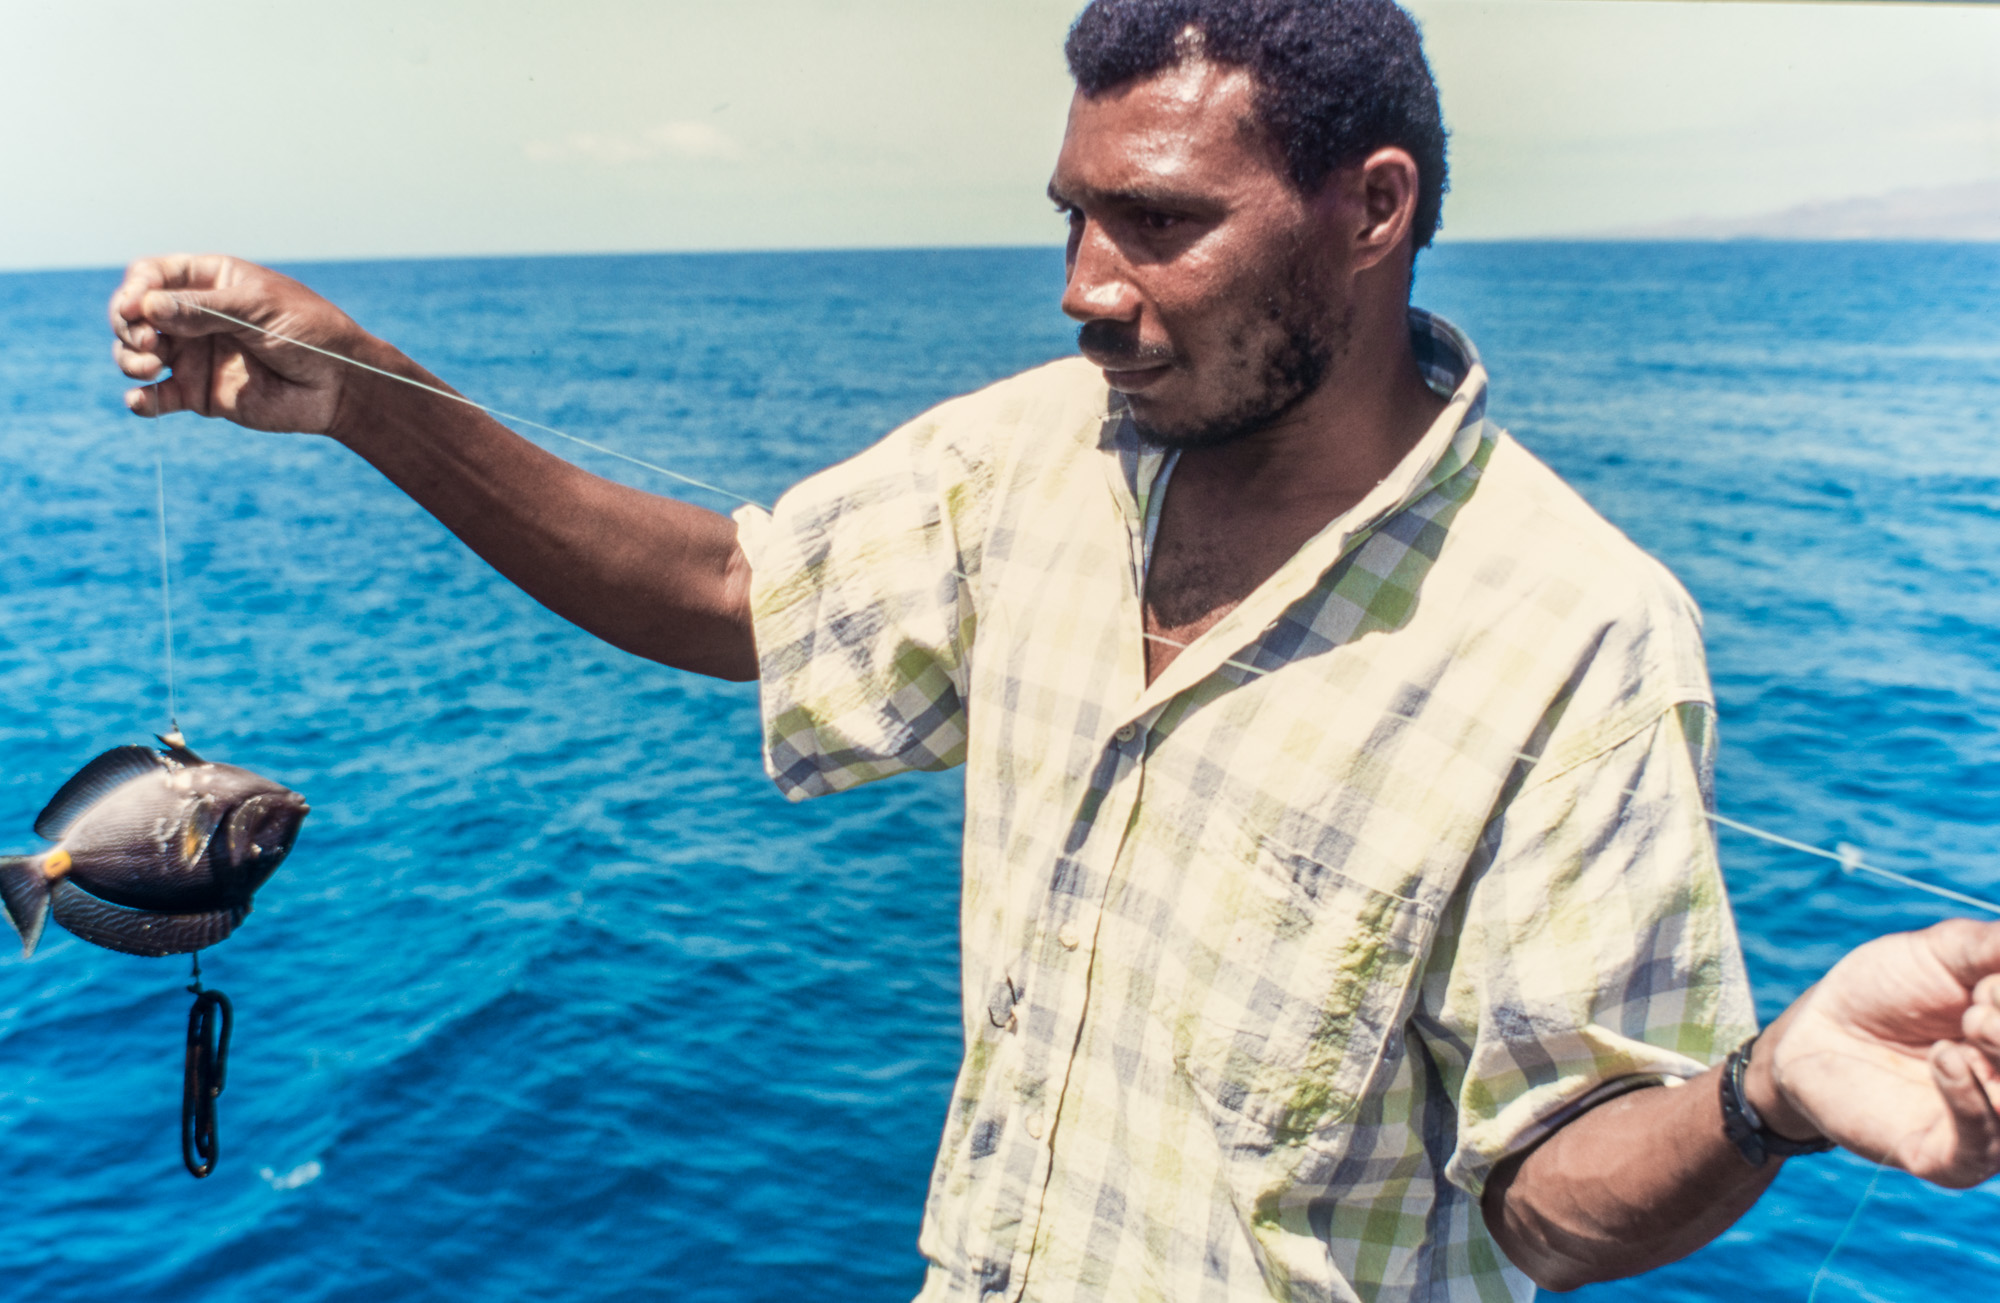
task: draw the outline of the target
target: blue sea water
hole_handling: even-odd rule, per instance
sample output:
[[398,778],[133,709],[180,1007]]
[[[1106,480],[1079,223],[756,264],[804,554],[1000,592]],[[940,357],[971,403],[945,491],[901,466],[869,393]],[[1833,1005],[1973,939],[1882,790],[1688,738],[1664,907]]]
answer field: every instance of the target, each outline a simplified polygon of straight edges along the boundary
[[[896,1300],[916,1289],[919,1205],[958,1053],[954,777],[927,775],[793,808],[761,777],[752,689],[682,677],[597,644],[513,590],[360,462],[324,441],[125,417],[101,315],[115,272],[0,275],[0,681],[0,850],[29,848],[34,812],[81,760],[164,726],[152,455],[166,453],[183,724],[197,748],[283,778],[316,806],[296,851],[241,932],[204,965],[238,1007],[217,1175],[197,1184],[180,1171],[177,1132],[186,968],[98,951],[53,928],[33,962],[0,958],[0,1296],[43,1300]],[[1464,245],[1426,254],[1416,298],[1470,330],[1495,376],[1494,414],[1687,583],[1704,608],[1724,731],[1722,811],[1821,846],[1853,841],[1877,864],[2000,899],[2000,461],[2000,246]],[[1068,351],[1056,253],[1032,250],[406,262],[292,269],[473,396],[765,500],[938,400]],[[1933,901],[1728,832],[1722,849],[1762,1009],[1773,1014],[1853,944],[1945,916]],[[1765,1202],[1715,1245],[1651,1277],[1585,1291],[1593,1300],[1799,1299],[1872,1176],[1868,1164],[1838,1155],[1790,1164]],[[1831,1270],[1821,1300],[1988,1297],[2000,1259],[1996,1188],[1949,1195],[1888,1173]],[[584,464],[652,489],[645,472],[582,452]]]

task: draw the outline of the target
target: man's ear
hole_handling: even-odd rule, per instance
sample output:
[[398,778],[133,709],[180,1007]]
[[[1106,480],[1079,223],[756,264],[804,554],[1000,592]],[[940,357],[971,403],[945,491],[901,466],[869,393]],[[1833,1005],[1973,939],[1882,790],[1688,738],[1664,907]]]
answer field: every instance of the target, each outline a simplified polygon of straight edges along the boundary
[[1329,180],[1327,189],[1343,211],[1351,271],[1359,273],[1377,265],[1409,241],[1419,194],[1419,168],[1410,154],[1401,147],[1390,146],[1379,149],[1358,164],[1340,170]]

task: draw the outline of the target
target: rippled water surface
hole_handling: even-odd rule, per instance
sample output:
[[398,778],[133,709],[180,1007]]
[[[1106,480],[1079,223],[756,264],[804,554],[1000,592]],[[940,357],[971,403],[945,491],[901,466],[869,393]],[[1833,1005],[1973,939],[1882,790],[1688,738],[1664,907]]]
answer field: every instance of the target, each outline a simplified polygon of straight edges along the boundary
[[[163,726],[151,456],[165,448],[180,628],[180,718],[196,747],[285,779],[316,807],[295,854],[206,972],[238,1005],[219,1173],[193,1183],[176,1150],[185,969],[98,951],[53,929],[34,962],[0,959],[0,1186],[10,1193],[0,1295],[44,1300],[899,1299],[915,1290],[918,1210],[956,1059],[955,848],[960,801],[951,776],[916,778],[792,808],[761,777],[751,689],[680,677],[594,643],[513,590],[357,460],[325,442],[124,418],[100,320],[113,273],[0,275],[0,741],[0,850],[28,849],[34,812],[82,759]],[[1724,727],[1723,811],[1817,844],[1858,843],[1876,863],[2000,899],[2000,453],[2000,247],[1528,246],[1448,247],[1426,256],[1417,297],[1470,330],[1495,374],[1495,414],[1685,580],[1704,608]],[[295,269],[471,395],[764,499],[938,400],[1066,351],[1055,253],[1024,251],[393,263]],[[1942,916],[1923,896],[1848,879],[1821,862],[1725,833],[1726,861],[1763,1010],[1772,1014],[1852,944]],[[1799,1299],[1869,1179],[1867,1164],[1837,1156],[1791,1164],[1765,1203],[1717,1245],[1646,1280],[1585,1291],[1597,1300]],[[1885,1175],[1820,1298],[1898,1300],[1986,1297],[2000,1262],[1996,1191],[1945,1194]],[[643,472],[581,454],[587,465],[652,488]]]

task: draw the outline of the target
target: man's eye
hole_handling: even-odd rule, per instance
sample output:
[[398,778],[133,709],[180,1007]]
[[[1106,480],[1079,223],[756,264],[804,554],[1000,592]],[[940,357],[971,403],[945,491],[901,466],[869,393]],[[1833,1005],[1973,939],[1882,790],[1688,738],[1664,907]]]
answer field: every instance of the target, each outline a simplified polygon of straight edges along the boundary
[[1182,219],[1176,214],[1148,210],[1139,213],[1139,222],[1146,230],[1154,232],[1163,232],[1173,229]]

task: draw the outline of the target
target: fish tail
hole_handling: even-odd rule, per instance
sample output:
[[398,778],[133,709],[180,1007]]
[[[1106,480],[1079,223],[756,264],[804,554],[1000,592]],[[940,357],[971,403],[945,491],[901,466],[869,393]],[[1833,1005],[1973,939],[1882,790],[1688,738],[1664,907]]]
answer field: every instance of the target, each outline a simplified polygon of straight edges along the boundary
[[49,911],[50,889],[42,856],[0,857],[0,900],[22,940],[24,957],[32,956],[43,932]]

